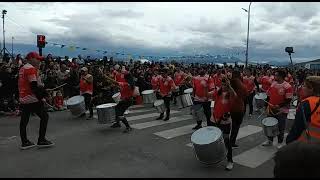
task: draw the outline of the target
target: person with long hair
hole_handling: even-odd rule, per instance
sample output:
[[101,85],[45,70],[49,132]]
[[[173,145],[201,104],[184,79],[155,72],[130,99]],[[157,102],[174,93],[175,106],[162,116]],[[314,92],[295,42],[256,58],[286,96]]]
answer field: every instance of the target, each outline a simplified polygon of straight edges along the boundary
[[233,166],[232,151],[232,145],[230,140],[231,124],[232,123],[231,116],[230,112],[231,114],[232,99],[234,99],[237,95],[233,88],[232,88],[228,79],[223,77],[221,85],[221,88],[214,90],[212,96],[213,94],[213,98],[215,101],[215,105],[213,109],[213,114],[211,120],[213,122],[213,126],[217,127],[222,131],[223,135],[224,142],[227,149],[227,158],[228,164],[227,162],[226,170],[232,170]]
[[230,109],[231,114],[232,124],[232,128],[230,137],[230,141],[233,148],[238,148],[238,145],[236,144],[236,140],[239,130],[240,127],[242,123],[244,115],[245,106],[244,101],[245,103],[245,99],[248,95],[248,93],[244,84],[243,83],[242,84],[240,71],[236,70],[232,72],[232,78],[230,82],[231,86],[235,91],[237,96],[233,97],[231,105],[231,111]]

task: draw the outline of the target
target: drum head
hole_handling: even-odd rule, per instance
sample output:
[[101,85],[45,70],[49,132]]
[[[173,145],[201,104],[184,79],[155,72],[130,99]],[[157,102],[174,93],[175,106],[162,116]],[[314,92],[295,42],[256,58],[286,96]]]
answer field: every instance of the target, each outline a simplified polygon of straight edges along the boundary
[[113,107],[117,105],[116,103],[106,103],[108,104],[103,104],[95,107],[98,109],[101,108],[106,108]]
[[141,93],[144,95],[150,94],[154,93],[154,90],[146,90]]
[[154,106],[160,106],[158,105],[164,104],[164,100],[157,100],[154,102]]
[[211,126],[207,126],[199,129],[192,134],[191,138],[191,142],[195,144],[202,145],[209,144],[217,141],[222,135],[222,133],[220,129],[216,127]]
[[67,100],[67,105],[71,106],[74,105],[81,104],[79,103],[84,102],[84,97],[82,96],[75,96]]
[[262,124],[265,126],[276,126],[274,125],[278,124],[278,120],[275,118],[272,117],[268,117],[262,120]]
[[184,90],[184,93],[189,94],[193,92],[193,88],[191,88]]
[[254,96],[256,98],[254,99],[259,99],[263,100],[267,99],[267,97],[266,93],[260,93]]
[[115,94],[111,97],[114,98],[120,95],[120,92],[119,92]]

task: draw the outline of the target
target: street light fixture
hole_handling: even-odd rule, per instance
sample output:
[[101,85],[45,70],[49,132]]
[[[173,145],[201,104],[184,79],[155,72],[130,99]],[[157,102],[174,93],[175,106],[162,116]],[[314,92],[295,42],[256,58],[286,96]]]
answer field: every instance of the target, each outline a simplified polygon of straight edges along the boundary
[[248,13],[248,23],[247,36],[246,51],[246,60],[245,67],[247,67],[248,63],[248,51],[249,37],[249,32],[250,18],[250,11],[252,2],[250,2],[248,10],[243,8],[242,9],[246,12]]

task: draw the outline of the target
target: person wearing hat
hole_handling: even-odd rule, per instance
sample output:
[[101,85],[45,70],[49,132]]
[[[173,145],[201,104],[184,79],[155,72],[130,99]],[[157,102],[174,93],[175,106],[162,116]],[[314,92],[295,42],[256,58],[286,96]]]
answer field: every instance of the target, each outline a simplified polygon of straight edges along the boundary
[[48,96],[48,93],[44,90],[43,86],[38,86],[38,70],[40,66],[40,62],[44,59],[38,53],[34,52],[29,52],[26,57],[27,63],[20,68],[18,84],[19,88],[19,99],[21,106],[22,111],[21,115],[20,128],[20,135],[22,144],[20,149],[28,149],[35,146],[35,144],[27,139],[26,128],[29,121],[30,116],[31,112],[37,114],[40,118],[40,127],[38,140],[37,145],[39,147],[49,147],[55,145],[45,138],[48,121],[49,117],[44,107],[45,100],[43,99]]
[[306,98],[300,103],[297,109],[295,120],[293,125],[286,139],[286,145],[297,140],[299,141],[313,143],[320,143],[320,86],[320,76],[308,76],[305,81],[302,89],[304,94]]
[[[91,101],[93,92],[93,77],[92,75],[88,73],[88,69],[86,67],[82,67],[80,73],[81,71],[80,86],[80,95],[84,96],[85,100],[86,111],[87,110],[89,109],[90,113],[89,117],[86,119],[88,120],[92,119],[93,115],[93,110]],[[85,116],[85,112],[84,114],[81,116]]]

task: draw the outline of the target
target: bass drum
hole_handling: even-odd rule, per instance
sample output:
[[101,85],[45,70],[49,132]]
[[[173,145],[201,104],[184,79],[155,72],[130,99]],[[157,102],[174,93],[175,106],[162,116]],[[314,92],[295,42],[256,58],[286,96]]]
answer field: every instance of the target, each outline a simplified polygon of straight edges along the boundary
[[227,151],[224,143],[222,131],[218,128],[213,126],[208,126],[199,129],[193,133],[191,137],[191,141],[193,146],[194,152],[197,158],[201,163],[208,164],[214,164],[218,163],[222,161],[226,158]]
[[109,103],[107,104],[103,104],[96,107],[98,116],[98,123],[101,124],[106,124],[112,122],[116,120],[116,117],[115,108],[117,104],[115,103]]
[[85,105],[84,97],[82,96],[75,96],[67,100],[67,108],[70,109],[71,114],[74,116],[79,116],[86,112]]

